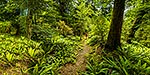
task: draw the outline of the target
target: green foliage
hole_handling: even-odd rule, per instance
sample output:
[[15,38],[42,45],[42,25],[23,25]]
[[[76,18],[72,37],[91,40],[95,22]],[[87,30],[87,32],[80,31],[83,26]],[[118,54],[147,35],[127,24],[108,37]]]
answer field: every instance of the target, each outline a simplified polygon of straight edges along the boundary
[[[80,49],[81,44],[82,34],[86,36],[87,43],[94,48],[105,44],[108,34],[113,4],[113,0],[8,0],[1,0],[0,3],[0,62],[0,66],[8,66],[14,67],[18,63],[26,62],[26,69],[21,69],[21,73],[28,73],[32,75],[58,75],[61,67],[62,66],[67,63],[75,63],[76,61],[75,59],[77,50]],[[150,18],[149,12],[150,8],[149,0],[126,0],[126,8],[124,18],[124,24],[122,30],[122,37],[121,37],[123,44],[122,49],[112,53],[104,55],[98,55],[94,53],[89,54],[87,64],[87,68],[85,72],[81,72],[81,74],[86,75],[131,75],[129,74],[136,75],[150,75],[150,60],[149,62],[150,54],[149,48],[150,46],[150,28],[149,24],[150,24],[149,18]],[[143,14],[141,20],[137,26],[140,26],[136,32],[133,39],[132,38],[133,44],[128,44],[124,43],[127,39],[126,37],[130,34],[129,31],[137,18]],[[31,40],[24,37],[27,32],[28,25],[32,26],[28,29],[31,29]],[[19,32],[20,36],[13,36],[13,34],[16,34],[17,30],[21,30]]]
[[[56,35],[58,36],[54,36],[50,38],[46,38],[41,45],[42,48],[45,52],[43,56],[38,59],[40,60],[36,62],[32,62],[31,65],[34,68],[31,68],[29,72],[32,74],[42,74],[46,75],[44,74],[49,74],[53,75],[58,74],[59,67],[65,64],[66,63],[72,62],[73,64],[75,61],[75,52],[73,52],[77,49],[76,45],[77,47],[79,43],[76,41],[78,41],[77,38],[79,37],[72,37],[71,41],[69,38],[62,37],[64,36],[60,36]],[[36,70],[37,69],[39,70]]]
[[10,22],[0,22],[0,32],[2,33],[6,33],[7,31],[7,27],[8,29],[11,25]]
[[132,75],[130,74],[135,75],[148,75],[150,74],[149,69],[150,64],[149,61],[149,50],[150,52],[149,48],[144,47],[143,45],[139,45],[136,43],[133,45],[127,45],[123,46],[123,49],[119,51],[115,51],[115,52],[104,55],[98,55],[95,53],[94,53],[90,56],[89,57],[87,67],[87,71],[83,72],[83,74],[88,75],[88,74],[93,75],[105,74],[106,75]]
[[[125,16],[125,20],[122,33],[123,36],[122,37],[123,41],[124,40],[128,39],[125,37],[128,36],[130,34],[129,31],[129,30],[134,29],[138,28],[137,29],[135,32],[135,35],[132,37],[135,37],[131,40],[136,41],[137,41],[146,46],[149,47],[149,31],[150,33],[149,28],[149,23],[150,25],[149,19],[150,15],[149,14],[150,9],[149,2],[145,0],[145,1],[144,3],[140,1],[134,1],[138,3],[135,3],[135,7],[131,6],[130,6],[126,12]],[[136,28],[132,28],[133,24],[135,27]],[[142,17],[138,19],[137,19],[138,17]]]
[[[14,65],[16,61],[17,62],[21,60],[27,61],[28,60],[33,60],[33,58],[35,58],[40,57],[40,56],[43,52],[42,48],[40,48],[40,44],[30,40],[28,40],[24,37],[19,37],[21,38],[16,37],[16,38],[12,36],[8,35],[1,34],[0,37],[0,58],[1,56],[0,60],[5,62],[5,64],[10,64],[11,62],[11,65]],[[31,54],[34,53],[34,55]]]
[[80,43],[76,42],[79,40],[75,39],[79,37],[72,37],[72,40],[69,40],[69,38],[65,38],[61,36],[56,36],[52,38],[46,39],[47,42],[39,43],[29,40],[24,37],[15,37],[8,35],[1,34],[0,37],[0,60],[1,64],[7,64],[11,66],[16,65],[14,64],[20,61],[24,61],[29,62],[28,69],[22,71],[25,73],[28,72],[34,75],[40,74],[43,75],[48,74],[55,75],[59,69],[59,67],[66,63],[71,62],[75,63],[75,54],[74,50],[78,49],[77,48],[76,46]]
[[[74,37],[74,39],[70,40],[67,38],[65,38],[61,36],[54,36],[53,38],[49,39],[47,39],[45,43],[41,44],[44,45],[41,47],[45,50],[46,54],[52,54],[53,55],[54,53],[54,57],[59,58],[57,59],[61,59],[59,60],[63,62],[61,63],[64,63],[72,61],[73,58],[75,57],[73,49],[74,50],[76,50],[76,46],[80,43],[76,42],[76,40],[75,39],[79,37]],[[61,60],[62,59],[64,60]]]
[[89,56],[88,60],[87,65],[86,64],[87,70],[85,72],[81,72],[81,74],[86,75],[103,75],[101,74],[107,75],[109,68],[105,66],[107,66],[107,65],[105,61],[102,61],[101,56],[102,55],[96,55],[98,54],[94,53],[93,54]]
[[68,26],[72,27],[75,35],[83,35],[85,32],[86,34],[89,29],[89,25],[90,27],[91,20],[90,16],[94,15],[94,11],[92,10],[92,6],[90,4],[86,4],[86,1],[82,0],[77,1],[80,3],[75,3],[74,6],[75,4],[74,8],[75,6],[74,12],[71,13],[71,17],[72,17],[70,21],[71,24]]
[[92,24],[90,25],[90,29],[91,31],[89,33],[89,37],[90,39],[86,42],[90,45],[99,44],[105,43],[105,41],[106,41],[109,29],[109,26],[110,22],[103,16],[96,16],[92,18]]

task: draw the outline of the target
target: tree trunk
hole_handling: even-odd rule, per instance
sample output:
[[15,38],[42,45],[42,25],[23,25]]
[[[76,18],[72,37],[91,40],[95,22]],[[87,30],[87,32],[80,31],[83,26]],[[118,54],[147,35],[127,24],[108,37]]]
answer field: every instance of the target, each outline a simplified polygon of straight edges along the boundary
[[19,36],[20,34],[20,24],[16,24],[16,36]]
[[66,17],[67,17],[67,14],[70,14],[66,12],[70,10],[67,10],[70,8],[68,7],[69,5],[70,0],[58,0],[59,4],[59,11],[61,16],[62,16],[61,20],[65,22],[67,26],[69,23]]
[[27,30],[27,38],[30,39],[31,39],[32,31],[32,27],[31,29],[32,25],[32,14],[29,9],[28,14],[26,18],[26,22]]
[[114,5],[112,19],[109,33],[105,47],[105,50],[110,51],[116,50],[118,46],[122,45],[121,44],[120,41],[121,37],[121,33],[123,21],[123,17],[125,6],[125,0],[115,0]]

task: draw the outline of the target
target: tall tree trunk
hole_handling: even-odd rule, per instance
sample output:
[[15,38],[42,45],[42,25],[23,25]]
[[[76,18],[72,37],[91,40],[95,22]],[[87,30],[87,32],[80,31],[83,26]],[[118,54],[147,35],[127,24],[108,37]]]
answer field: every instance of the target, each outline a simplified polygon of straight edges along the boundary
[[125,0],[115,0],[114,5],[112,19],[109,33],[105,47],[105,50],[110,51],[116,50],[118,46],[122,45],[121,44],[120,41],[121,37],[121,33],[123,21],[123,17],[125,6]]
[[59,11],[61,16],[62,16],[61,20],[65,22],[67,26],[69,23],[66,17],[67,17],[67,14],[70,14],[66,12],[70,10],[67,10],[70,8],[68,7],[69,5],[70,0],[58,0],[59,4]]
[[62,0],[59,0],[60,5],[59,6],[60,15],[62,16],[62,20],[66,22],[65,15],[66,11],[65,13],[66,7],[66,2]]
[[27,33],[27,38],[30,39],[31,39],[32,31],[32,14],[30,10],[29,9],[28,14],[26,18],[26,22],[27,30],[26,29]]

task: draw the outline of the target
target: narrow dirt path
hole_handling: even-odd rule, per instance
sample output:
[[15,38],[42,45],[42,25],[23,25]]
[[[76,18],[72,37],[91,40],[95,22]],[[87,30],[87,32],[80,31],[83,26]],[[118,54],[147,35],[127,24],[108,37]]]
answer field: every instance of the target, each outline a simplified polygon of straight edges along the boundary
[[86,55],[90,53],[90,46],[89,46],[85,43],[85,39],[83,45],[83,50],[79,51],[77,56],[76,59],[77,60],[75,64],[73,64],[69,63],[62,67],[61,71],[60,69],[60,74],[63,75],[78,75],[78,72],[81,71],[85,71],[86,69]]

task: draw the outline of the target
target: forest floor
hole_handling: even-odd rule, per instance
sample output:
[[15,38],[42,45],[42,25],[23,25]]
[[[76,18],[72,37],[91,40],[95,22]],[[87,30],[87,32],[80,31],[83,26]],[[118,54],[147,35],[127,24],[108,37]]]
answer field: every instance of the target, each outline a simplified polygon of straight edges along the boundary
[[[85,71],[86,69],[87,59],[86,59],[88,55],[91,51],[90,52],[91,48],[90,46],[86,44],[87,37],[84,37],[82,41],[81,40],[82,45],[83,43],[82,50],[78,50],[78,52],[76,58],[76,63],[72,64],[74,63],[68,63],[63,66],[60,70],[60,75],[80,75],[78,73],[82,71]],[[3,66],[3,68],[1,64],[0,67],[1,65],[0,70],[0,75],[4,74],[13,75],[29,75],[27,73],[21,74],[23,73],[19,70],[21,69],[25,69],[23,70],[27,69],[27,63],[24,63],[20,62],[22,63],[18,63],[17,62],[16,67],[12,67],[8,68]]]
[[86,69],[86,60],[87,62],[86,58],[89,53],[90,53],[91,47],[90,46],[86,44],[86,39],[84,39],[83,42],[83,50],[78,51],[78,53],[76,59],[76,63],[75,64],[69,63],[66,64],[61,68],[60,73],[62,75],[79,75],[78,72],[85,71]]
[[23,62],[19,62],[14,65],[16,66],[9,66],[0,64],[0,75],[30,75],[27,73],[22,73],[21,70],[26,70],[27,68],[26,64],[27,66],[28,64],[27,63],[22,61]]

